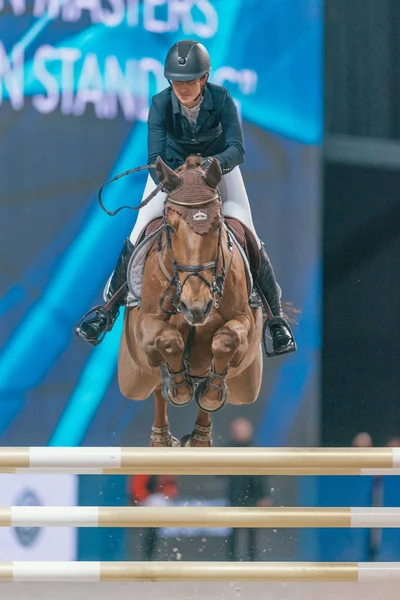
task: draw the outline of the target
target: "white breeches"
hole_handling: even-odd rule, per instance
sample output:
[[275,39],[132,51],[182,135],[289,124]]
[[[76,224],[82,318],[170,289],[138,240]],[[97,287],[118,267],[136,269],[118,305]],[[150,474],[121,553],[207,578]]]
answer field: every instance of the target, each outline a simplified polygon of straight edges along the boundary
[[[258,237],[253,223],[250,206],[240,169],[239,167],[235,167],[231,172],[223,176],[221,181],[218,187],[221,195],[223,204],[222,211],[225,216],[236,218],[243,222],[254,234],[258,241]],[[131,233],[130,238],[131,242],[135,245],[137,238],[144,227],[152,220],[162,215],[163,207],[166,196],[165,192],[159,192],[150,202],[149,204],[141,209],[138,214],[136,223]],[[143,200],[155,189],[156,185],[149,174],[143,196]]]

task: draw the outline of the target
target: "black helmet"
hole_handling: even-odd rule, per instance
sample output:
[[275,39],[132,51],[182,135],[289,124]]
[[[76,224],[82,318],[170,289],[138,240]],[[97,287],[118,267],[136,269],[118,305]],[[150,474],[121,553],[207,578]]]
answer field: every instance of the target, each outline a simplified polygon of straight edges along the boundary
[[211,66],[210,59],[207,49],[200,43],[193,40],[185,40],[174,44],[168,53],[165,61],[164,74],[168,80],[179,81],[188,81],[200,78],[210,71]]

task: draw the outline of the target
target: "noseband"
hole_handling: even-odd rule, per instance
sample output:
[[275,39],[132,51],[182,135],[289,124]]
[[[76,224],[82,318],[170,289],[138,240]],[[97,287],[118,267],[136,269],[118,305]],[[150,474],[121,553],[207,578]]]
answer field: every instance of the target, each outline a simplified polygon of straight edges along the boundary
[[[228,240],[229,260],[227,263],[222,242],[222,230],[224,225],[222,220],[218,226],[218,239],[217,252],[214,261],[212,261],[198,265],[189,265],[178,262],[173,255],[171,233],[175,233],[173,226],[167,222],[167,211],[164,209],[163,221],[163,225],[158,235],[157,242],[157,249],[160,266],[169,283],[166,289],[160,299],[160,307],[163,312],[169,315],[173,315],[181,312],[180,305],[182,292],[185,285],[191,277],[197,277],[206,284],[212,295],[213,299],[213,306],[217,309],[223,295],[227,273],[232,259],[233,244],[229,232],[226,228]],[[183,202],[175,200],[168,195],[166,202],[192,208],[212,203],[220,199],[219,192],[213,197],[203,201],[195,202]],[[166,237],[166,245],[168,254],[172,267],[172,277],[169,273],[165,265],[162,254],[162,237],[164,230]],[[163,305],[172,288],[176,291],[168,301],[175,307],[171,310],[165,309]],[[203,273],[208,270],[212,270],[212,276],[210,281]],[[188,273],[181,284],[179,277],[179,273]],[[220,264],[221,268],[219,273]]]

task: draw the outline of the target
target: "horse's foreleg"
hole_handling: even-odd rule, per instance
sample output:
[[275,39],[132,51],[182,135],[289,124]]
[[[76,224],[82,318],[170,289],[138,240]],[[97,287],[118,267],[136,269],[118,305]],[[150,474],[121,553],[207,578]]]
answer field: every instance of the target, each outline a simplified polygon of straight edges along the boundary
[[151,442],[151,446],[156,447],[162,447],[179,446],[180,442],[175,438],[171,434],[169,427],[167,411],[167,403],[161,392],[160,386],[154,390],[155,404],[155,416],[154,423],[152,427]]
[[158,428],[165,428],[168,424],[167,403],[161,393],[161,388],[157,387],[154,391],[155,405],[155,411],[154,426]]
[[192,386],[186,377],[183,367],[184,341],[179,331],[174,327],[155,317],[148,316],[141,322],[142,346],[143,350],[152,366],[160,366],[162,382],[162,393],[165,398],[175,405],[180,406],[189,403],[193,396],[193,390]]
[[241,316],[224,324],[214,335],[212,343],[212,352],[215,372],[221,374],[230,366],[238,366],[246,354],[249,348],[249,341],[248,339],[251,326],[250,320],[245,316]]
[[235,366],[239,365],[249,348],[249,343],[248,339],[251,325],[250,321],[246,316],[240,316],[224,324],[214,335],[212,343],[213,364],[208,377],[206,381],[199,386],[196,399],[200,409],[209,412],[214,412],[223,407],[228,398],[228,389],[226,383],[226,378],[229,366]]
[[199,408],[198,414],[194,428],[192,433],[186,435],[181,438],[181,446],[192,447],[208,447],[212,446],[211,418],[210,414],[203,411]]

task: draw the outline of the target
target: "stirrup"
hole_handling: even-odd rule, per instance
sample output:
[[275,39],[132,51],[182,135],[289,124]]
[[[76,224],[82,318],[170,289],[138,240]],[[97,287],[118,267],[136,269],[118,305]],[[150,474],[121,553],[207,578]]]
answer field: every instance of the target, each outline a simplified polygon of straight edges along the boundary
[[[297,351],[297,345],[291,328],[288,322],[284,317],[277,316],[272,319],[267,319],[264,321],[262,337],[263,345],[265,353],[269,357],[281,356],[289,353]],[[285,350],[278,352],[274,350],[270,351],[268,349],[266,338],[267,338],[266,331],[267,327],[269,329],[277,324],[285,326],[288,330],[291,338],[290,342],[291,346]]]
[[[75,328],[75,332],[80,338],[94,346],[99,345],[104,339],[107,332],[112,328],[113,324],[119,313],[118,312],[114,320],[112,318],[109,311],[104,310],[102,306],[98,305],[89,310],[79,321]],[[101,314],[105,319],[106,324],[104,329],[97,338],[92,338],[87,336],[81,329],[82,325],[92,314],[94,319]]]
[[150,438],[151,442],[159,443],[160,444],[165,444],[169,447],[179,447],[180,443],[178,439],[172,436],[169,427],[169,423],[167,425],[161,428],[157,427],[153,425],[151,429],[152,431]]

